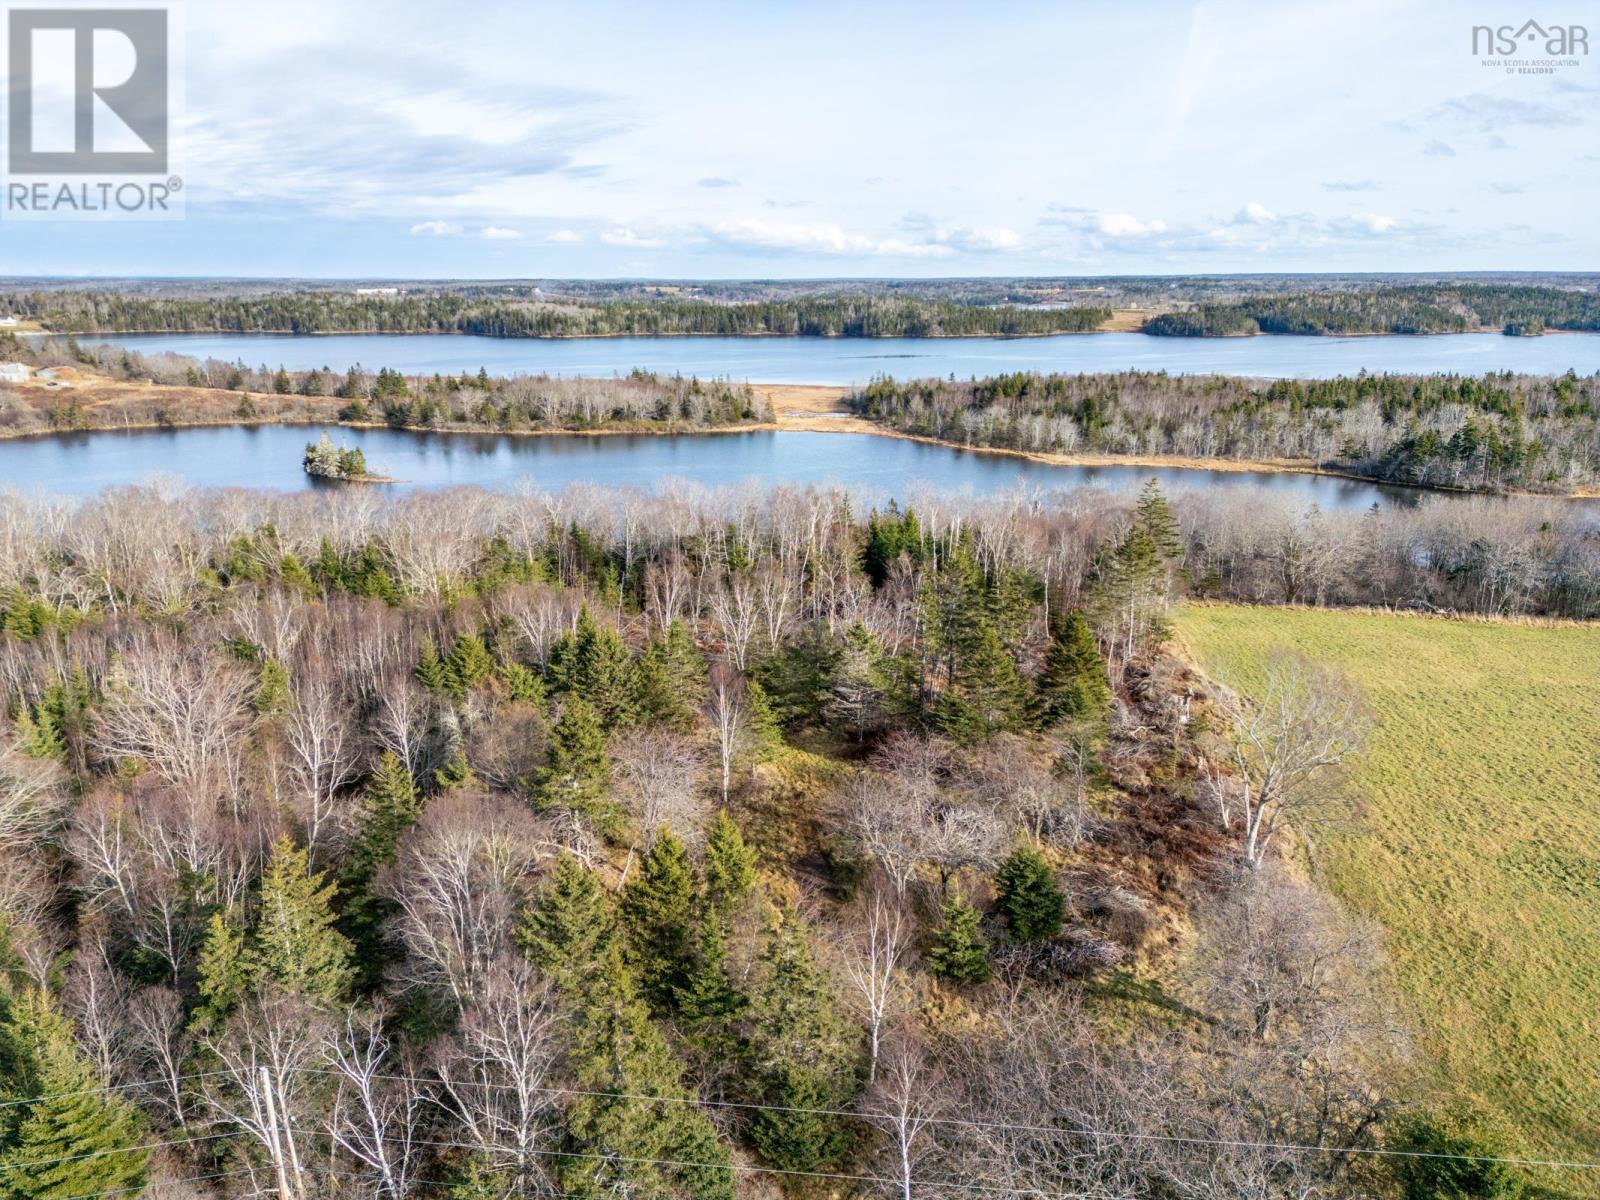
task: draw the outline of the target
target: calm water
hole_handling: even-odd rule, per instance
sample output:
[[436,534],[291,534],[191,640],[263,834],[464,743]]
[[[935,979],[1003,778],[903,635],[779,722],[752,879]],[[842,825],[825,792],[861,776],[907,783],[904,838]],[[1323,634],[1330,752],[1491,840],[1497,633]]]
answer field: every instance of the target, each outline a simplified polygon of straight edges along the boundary
[[[1065,467],[872,435],[780,431],[678,436],[517,436],[333,429],[334,440],[362,447],[371,469],[406,481],[398,487],[482,486],[503,488],[526,484],[554,491],[574,482],[652,488],[674,477],[710,486],[744,483],[844,483],[866,496],[906,496],[920,483],[948,492],[993,492],[1021,485],[1043,489],[1091,486],[1115,490],[1133,490],[1155,475],[1170,489],[1205,487],[1252,490],[1334,509],[1416,502],[1417,492],[1322,476],[1124,467]],[[177,475],[194,485],[301,489],[316,485],[300,469],[301,454],[317,429],[306,426],[260,426],[93,432],[0,441],[0,485],[86,495],[109,486],[138,482],[156,472]]]
[[875,376],[964,378],[1019,370],[1093,372],[1133,369],[1275,377],[1319,377],[1369,372],[1478,374],[1503,370],[1539,374],[1600,372],[1600,334],[1555,334],[1537,338],[1510,338],[1497,334],[1351,338],[1272,336],[1220,339],[1166,338],[1112,333],[1039,338],[863,339],[686,337],[571,339],[500,339],[472,336],[365,335],[111,335],[102,341],[147,353],[168,351],[274,368],[344,370],[357,362],[373,370],[385,366],[416,374],[460,374],[486,367],[491,374],[542,373],[570,376],[609,377],[642,368],[663,373],[730,378],[765,383],[859,384]]

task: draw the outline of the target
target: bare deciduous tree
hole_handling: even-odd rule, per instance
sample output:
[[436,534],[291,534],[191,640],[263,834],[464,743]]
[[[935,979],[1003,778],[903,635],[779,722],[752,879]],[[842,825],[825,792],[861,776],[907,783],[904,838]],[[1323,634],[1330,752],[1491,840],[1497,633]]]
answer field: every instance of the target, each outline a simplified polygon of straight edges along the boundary
[[1235,772],[1230,778],[1212,777],[1224,827],[1235,826],[1235,802],[1245,861],[1259,866],[1285,818],[1310,815],[1328,803],[1319,783],[1361,749],[1369,725],[1357,687],[1334,668],[1313,664],[1297,654],[1279,652],[1268,663],[1264,689],[1255,703],[1228,689],[1217,700],[1228,724],[1228,751]]

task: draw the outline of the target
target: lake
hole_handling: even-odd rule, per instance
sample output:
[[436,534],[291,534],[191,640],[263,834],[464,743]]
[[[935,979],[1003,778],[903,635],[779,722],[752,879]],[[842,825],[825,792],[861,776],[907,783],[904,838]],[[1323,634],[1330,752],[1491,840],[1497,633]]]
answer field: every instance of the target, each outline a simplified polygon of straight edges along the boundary
[[1024,370],[1073,373],[1135,370],[1310,378],[1371,372],[1479,374],[1504,370],[1536,374],[1600,372],[1600,334],[1576,333],[1517,339],[1497,334],[1353,337],[1266,336],[1217,339],[1159,338],[1130,332],[1033,338],[866,339],[693,337],[554,339],[500,339],[466,335],[110,335],[86,339],[148,353],[166,352],[299,370],[327,367],[340,372],[357,363],[374,370],[387,366],[408,374],[521,373],[607,378],[637,369],[766,383],[849,385],[865,383],[875,376],[964,378]]
[[[528,436],[414,432],[383,429],[332,429],[334,440],[362,448],[370,468],[405,482],[385,487],[520,486],[556,490],[572,483],[632,486],[648,490],[673,477],[705,485],[841,483],[866,498],[905,497],[920,483],[948,492],[990,493],[1020,486],[1042,489],[1089,487],[1130,492],[1154,476],[1168,489],[1195,488],[1243,489],[1333,510],[1416,502],[1419,492],[1327,476],[1119,466],[1069,467],[867,434],[769,431],[690,435]],[[179,476],[192,485],[291,489],[356,486],[313,482],[301,469],[301,455],[316,426],[266,425],[54,434],[0,441],[0,486],[89,495],[109,486],[138,482],[157,472]]]

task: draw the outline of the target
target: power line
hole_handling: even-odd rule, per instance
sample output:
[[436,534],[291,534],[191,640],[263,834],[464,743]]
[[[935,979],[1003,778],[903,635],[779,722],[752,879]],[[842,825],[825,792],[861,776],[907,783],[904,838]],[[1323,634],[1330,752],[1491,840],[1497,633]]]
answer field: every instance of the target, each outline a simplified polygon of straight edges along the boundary
[[[1304,1143],[1275,1142],[1124,1131],[1108,1135],[1095,1130],[1061,1125],[1046,1125],[915,1115],[917,1120],[924,1124],[987,1130],[1002,1130],[1088,1137],[1123,1137],[1131,1139],[1231,1148],[1329,1154],[1346,1154],[1496,1163],[1510,1165],[1564,1169],[1600,1170],[1600,1161],[1561,1161],[1485,1155],[1466,1155],[1375,1147],[1324,1146]],[[476,1083],[471,1086],[497,1090],[528,1090],[554,1095],[755,1111],[765,1111],[869,1121],[870,1117],[858,1111],[778,1105],[687,1097],[659,1096],[567,1088],[542,1085],[521,1088],[507,1084]],[[413,1075],[386,1074],[373,1077],[387,1081],[430,1084],[436,1081]],[[302,1067],[296,1070],[326,1074],[339,1074],[324,1068]]]

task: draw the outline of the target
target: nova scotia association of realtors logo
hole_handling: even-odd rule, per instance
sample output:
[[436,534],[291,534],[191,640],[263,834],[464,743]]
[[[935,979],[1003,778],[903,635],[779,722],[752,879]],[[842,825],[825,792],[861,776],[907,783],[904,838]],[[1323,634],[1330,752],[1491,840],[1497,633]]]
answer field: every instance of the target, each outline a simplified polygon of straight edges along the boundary
[[1504,70],[1508,74],[1552,74],[1561,69],[1581,66],[1589,51],[1589,34],[1586,26],[1579,24],[1544,23],[1529,18],[1521,23],[1510,23],[1498,26],[1478,25],[1471,27],[1472,53],[1481,58],[1483,66]]
[[182,215],[182,177],[173,171],[171,133],[174,92],[173,30],[168,8],[79,6],[9,7],[5,20],[7,82],[6,171],[0,217],[46,219],[170,218]]

